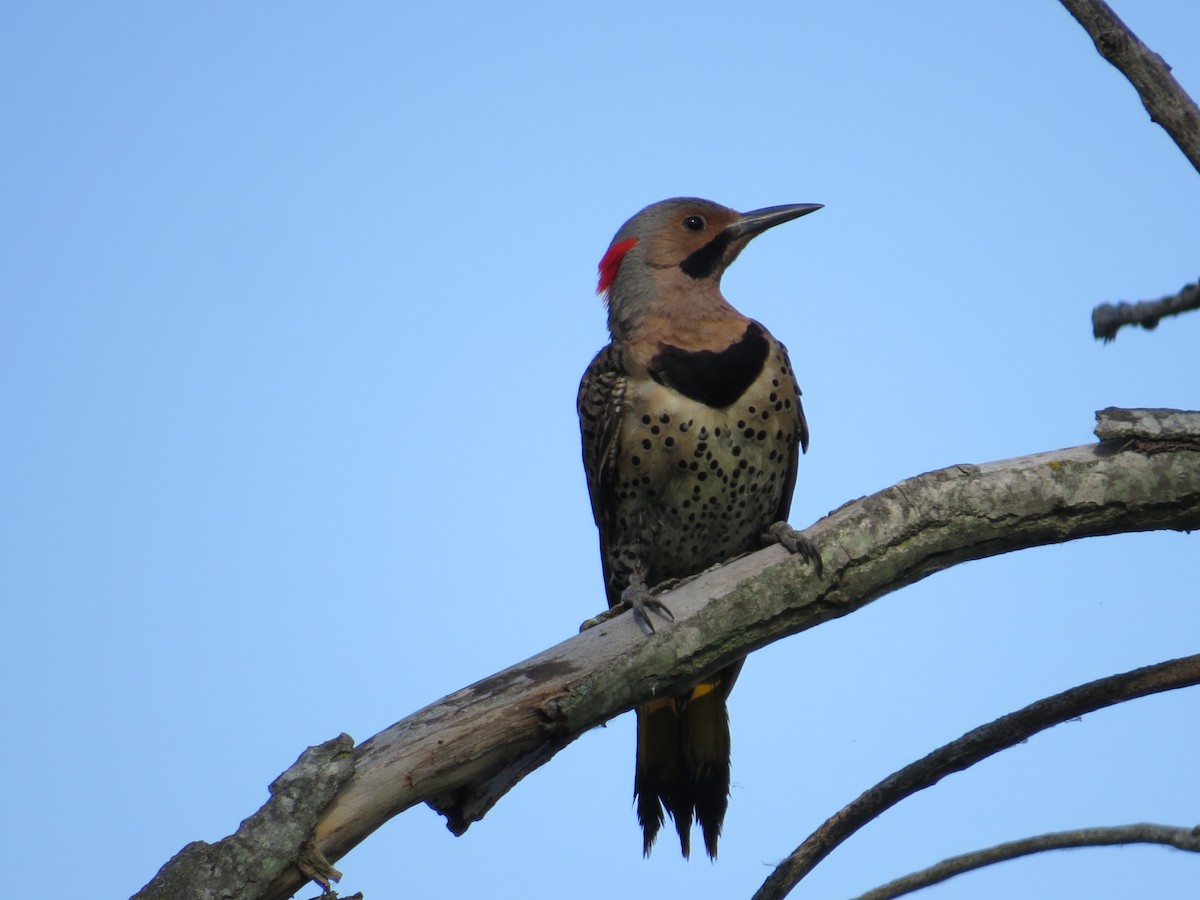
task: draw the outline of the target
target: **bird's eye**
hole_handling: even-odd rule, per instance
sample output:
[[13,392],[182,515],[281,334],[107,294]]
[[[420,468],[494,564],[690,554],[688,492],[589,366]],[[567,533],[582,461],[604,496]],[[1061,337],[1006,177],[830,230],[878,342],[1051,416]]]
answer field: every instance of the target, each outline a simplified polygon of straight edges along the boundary
[[700,232],[705,229],[706,223],[703,217],[696,215],[691,215],[683,220],[683,227],[690,232]]

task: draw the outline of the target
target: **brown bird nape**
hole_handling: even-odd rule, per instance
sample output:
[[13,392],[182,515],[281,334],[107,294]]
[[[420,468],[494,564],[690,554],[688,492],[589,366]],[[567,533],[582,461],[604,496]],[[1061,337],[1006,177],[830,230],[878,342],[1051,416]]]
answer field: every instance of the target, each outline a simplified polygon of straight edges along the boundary
[[[762,325],[737,312],[719,291],[722,273],[756,234],[820,208],[815,203],[773,207],[743,214],[703,199],[677,198],[648,206],[621,227],[601,261],[599,290],[606,295],[611,343],[598,353],[583,376],[578,396],[584,464],[598,535],[609,607],[629,607],[648,631],[656,603],[648,589],[667,580],[691,575],[758,546],[770,525],[787,517],[799,453],[808,448],[808,431],[787,351]],[[657,699],[638,708],[635,796],[647,856],[667,814],[674,820],[684,856],[689,856],[691,821],[700,823],[707,853],[714,858],[730,793],[730,733],[726,699],[743,661],[738,661],[677,696]]]

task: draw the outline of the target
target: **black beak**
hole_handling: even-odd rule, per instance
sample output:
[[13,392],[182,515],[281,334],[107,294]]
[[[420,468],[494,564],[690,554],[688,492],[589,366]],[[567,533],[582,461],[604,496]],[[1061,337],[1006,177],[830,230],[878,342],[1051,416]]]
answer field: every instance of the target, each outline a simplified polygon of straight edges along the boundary
[[751,238],[774,226],[790,221],[821,209],[823,204],[792,204],[769,207],[745,213],[723,229],[723,235],[727,235],[730,240],[741,238]]

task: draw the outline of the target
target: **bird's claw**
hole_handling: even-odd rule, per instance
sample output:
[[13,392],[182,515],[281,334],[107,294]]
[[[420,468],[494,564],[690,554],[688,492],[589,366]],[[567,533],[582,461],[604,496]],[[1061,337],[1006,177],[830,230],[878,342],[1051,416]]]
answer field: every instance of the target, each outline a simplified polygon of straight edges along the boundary
[[622,593],[620,602],[595,616],[584,621],[580,627],[580,633],[592,628],[632,609],[634,620],[640,629],[648,636],[656,632],[648,613],[654,612],[669,622],[674,623],[674,616],[666,604],[652,596],[644,582],[636,578],[631,578],[630,583]]
[[794,529],[783,520],[770,525],[762,537],[764,541],[771,543],[777,543],[784,547],[789,553],[798,554],[811,565],[818,576],[822,574],[823,566],[819,550],[814,542],[802,533]]
[[674,615],[665,604],[651,595],[649,590],[642,580],[636,577],[630,579],[630,583],[622,593],[620,606],[632,609],[634,620],[645,634],[650,635],[654,633],[655,629],[649,614],[655,612],[669,622],[674,623]]

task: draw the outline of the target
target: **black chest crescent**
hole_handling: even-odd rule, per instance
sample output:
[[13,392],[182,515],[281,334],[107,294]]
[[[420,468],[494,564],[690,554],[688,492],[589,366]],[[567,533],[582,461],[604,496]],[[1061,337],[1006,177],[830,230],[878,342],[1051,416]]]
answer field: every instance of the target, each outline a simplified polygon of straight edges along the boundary
[[722,410],[734,403],[760,375],[769,353],[769,343],[761,327],[752,321],[739,340],[720,351],[705,350],[689,351],[665,343],[650,363],[649,372],[655,381],[705,405]]

